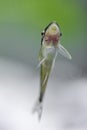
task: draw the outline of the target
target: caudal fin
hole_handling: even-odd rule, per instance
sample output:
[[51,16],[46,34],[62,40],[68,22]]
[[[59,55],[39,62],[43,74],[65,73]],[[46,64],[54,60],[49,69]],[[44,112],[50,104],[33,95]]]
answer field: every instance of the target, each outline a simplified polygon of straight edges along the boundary
[[41,102],[38,100],[35,105],[33,109],[32,113],[36,113],[35,112],[39,115],[38,116],[39,121],[41,119],[43,107],[42,102]]

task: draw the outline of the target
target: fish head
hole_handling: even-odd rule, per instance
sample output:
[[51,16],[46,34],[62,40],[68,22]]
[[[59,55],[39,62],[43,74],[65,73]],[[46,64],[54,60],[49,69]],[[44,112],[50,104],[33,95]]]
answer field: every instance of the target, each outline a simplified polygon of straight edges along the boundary
[[47,46],[53,46],[57,47],[61,36],[62,34],[60,31],[58,24],[55,22],[50,23],[48,26],[47,26],[43,32],[43,36],[44,34],[43,38],[44,44]]

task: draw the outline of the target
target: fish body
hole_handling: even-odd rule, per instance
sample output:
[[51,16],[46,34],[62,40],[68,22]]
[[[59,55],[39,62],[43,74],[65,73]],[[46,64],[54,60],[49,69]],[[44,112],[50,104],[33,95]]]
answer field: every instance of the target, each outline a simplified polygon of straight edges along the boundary
[[45,47],[47,48],[43,47],[42,48],[40,51],[42,52],[42,57],[41,62],[44,58],[44,61],[41,63],[40,68],[40,92],[39,101],[42,102],[43,100],[43,98],[47,84],[48,80],[49,77],[53,67],[53,63],[57,54],[57,52],[56,48],[52,47],[51,48],[47,47],[49,48]]
[[69,59],[71,59],[71,55],[69,53],[60,43],[60,39],[62,35],[61,31],[60,33],[59,25],[55,22],[51,22],[44,30],[41,34],[42,34],[41,45],[40,51],[39,54],[39,59],[40,75],[40,92],[38,100],[35,106],[34,111],[37,111],[38,113],[39,119],[41,118],[42,112],[43,106],[42,108],[44,96],[48,81],[50,74],[54,66],[56,57],[58,53],[58,52],[63,55]]

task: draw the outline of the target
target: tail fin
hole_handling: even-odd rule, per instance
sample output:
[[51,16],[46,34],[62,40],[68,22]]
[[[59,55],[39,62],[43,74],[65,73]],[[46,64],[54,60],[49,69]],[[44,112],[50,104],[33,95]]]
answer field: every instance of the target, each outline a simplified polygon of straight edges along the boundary
[[42,114],[43,106],[42,102],[41,102],[38,100],[35,105],[32,112],[33,113],[37,112],[39,121],[40,121]]

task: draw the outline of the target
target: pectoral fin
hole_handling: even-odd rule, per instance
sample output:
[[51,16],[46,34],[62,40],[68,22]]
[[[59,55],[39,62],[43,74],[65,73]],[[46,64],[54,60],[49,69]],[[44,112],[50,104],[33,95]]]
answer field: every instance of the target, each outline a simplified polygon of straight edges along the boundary
[[58,52],[65,57],[71,60],[72,58],[69,52],[60,44],[58,46]]
[[46,60],[47,57],[43,57],[42,50],[43,52],[43,48],[41,46],[39,53],[39,63],[37,67],[38,69],[40,67],[42,63]]
[[39,63],[37,67],[38,69],[40,67],[42,63],[46,60],[47,57],[46,57],[42,59]]

